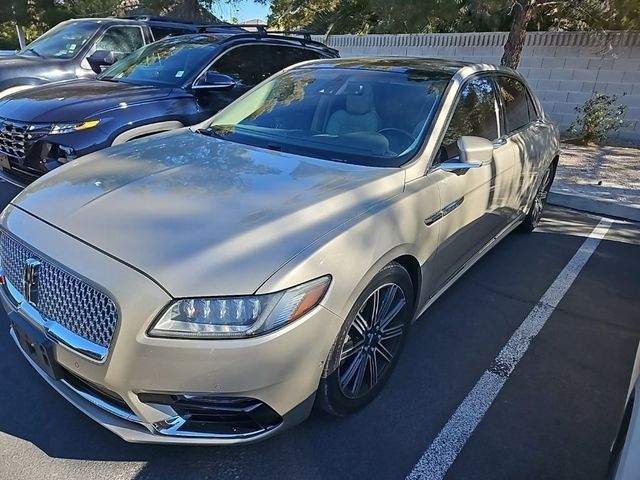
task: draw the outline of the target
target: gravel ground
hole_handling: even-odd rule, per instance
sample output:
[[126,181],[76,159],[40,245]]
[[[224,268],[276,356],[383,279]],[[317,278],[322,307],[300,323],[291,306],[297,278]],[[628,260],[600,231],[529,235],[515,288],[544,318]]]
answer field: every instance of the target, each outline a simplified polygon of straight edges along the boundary
[[600,199],[623,203],[640,207],[640,149],[616,146],[586,146],[563,143],[561,159],[554,183],[553,190],[561,193],[572,193],[596,197]]

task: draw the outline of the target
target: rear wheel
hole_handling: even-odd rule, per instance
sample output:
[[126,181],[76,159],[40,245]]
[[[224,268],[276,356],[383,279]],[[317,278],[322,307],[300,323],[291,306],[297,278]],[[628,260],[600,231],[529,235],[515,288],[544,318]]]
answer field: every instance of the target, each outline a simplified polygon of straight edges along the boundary
[[527,215],[519,227],[519,230],[525,232],[531,232],[539,225],[554,177],[555,171],[555,161],[548,168],[545,172],[542,180],[535,195]]
[[388,379],[396,363],[404,344],[406,334],[410,326],[414,310],[413,299],[413,287],[409,274],[401,265],[393,262],[383,268],[374,278],[357,300],[333,346],[326,364],[316,397],[316,405],[332,415],[345,415],[355,412],[363,407],[376,397]]

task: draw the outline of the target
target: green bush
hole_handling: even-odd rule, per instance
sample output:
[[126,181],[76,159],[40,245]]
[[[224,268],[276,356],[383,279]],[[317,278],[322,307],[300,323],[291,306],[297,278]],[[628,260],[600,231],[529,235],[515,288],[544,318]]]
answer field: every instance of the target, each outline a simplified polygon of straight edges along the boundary
[[592,143],[601,144],[605,143],[610,134],[618,131],[626,125],[624,121],[627,105],[616,105],[617,99],[617,95],[608,95],[596,92],[581,106],[575,108],[579,117],[569,126],[569,133],[577,136],[579,140],[586,144]]

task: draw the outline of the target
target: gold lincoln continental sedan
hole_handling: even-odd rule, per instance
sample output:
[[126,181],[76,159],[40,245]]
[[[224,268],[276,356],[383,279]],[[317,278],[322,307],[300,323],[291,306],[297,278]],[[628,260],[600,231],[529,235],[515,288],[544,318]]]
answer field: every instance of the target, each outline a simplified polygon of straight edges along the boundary
[[[11,324],[10,333],[29,363],[61,394],[84,413],[129,442],[233,444],[267,438],[306,418],[314,406],[339,416],[357,411],[374,399],[392,373],[413,322],[471,265],[516,227],[529,232],[538,224],[558,161],[559,131],[546,117],[537,99],[519,73],[500,67],[421,58],[356,58],[313,61],[291,67],[263,82],[209,120],[197,126],[145,138],[85,156],[41,178],[19,194],[0,216],[0,297]],[[230,77],[219,88],[235,88]]]

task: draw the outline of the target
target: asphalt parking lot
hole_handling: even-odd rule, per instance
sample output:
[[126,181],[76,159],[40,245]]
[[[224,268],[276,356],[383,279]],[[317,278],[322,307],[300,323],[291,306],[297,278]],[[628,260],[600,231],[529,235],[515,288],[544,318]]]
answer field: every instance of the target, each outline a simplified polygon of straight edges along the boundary
[[[0,314],[0,434],[0,479],[191,479],[295,478],[300,479],[405,479],[500,352],[599,223],[601,218],[560,208],[549,208],[542,226],[530,235],[512,233],[488,254],[433,305],[416,324],[396,371],[380,397],[361,413],[341,420],[316,412],[307,422],[267,442],[251,446],[227,448],[156,446],[127,444],[83,415],[50,388],[26,362],[9,337],[5,313]],[[640,334],[640,224],[614,222],[558,303],[487,410],[448,469],[447,479],[604,479],[609,447],[620,419]],[[0,181],[0,206],[4,206],[18,192],[16,187]]]

